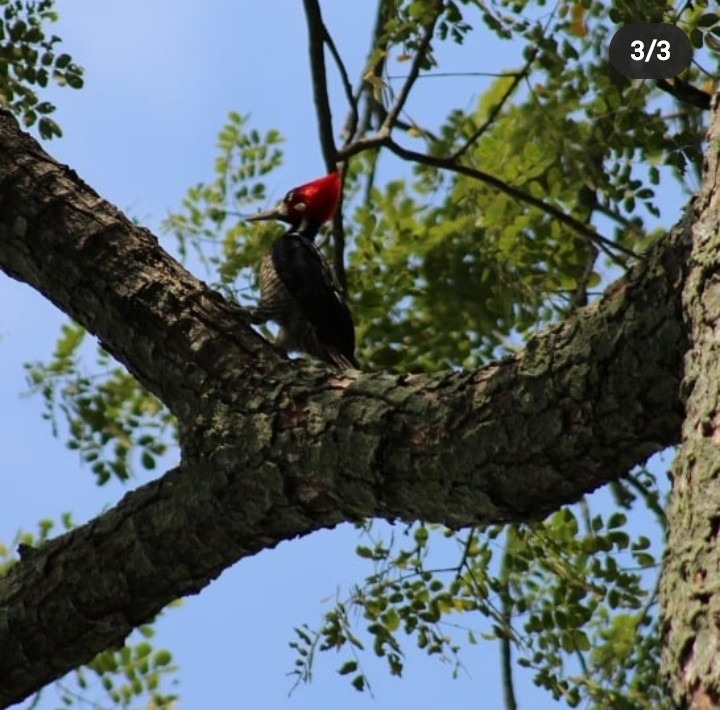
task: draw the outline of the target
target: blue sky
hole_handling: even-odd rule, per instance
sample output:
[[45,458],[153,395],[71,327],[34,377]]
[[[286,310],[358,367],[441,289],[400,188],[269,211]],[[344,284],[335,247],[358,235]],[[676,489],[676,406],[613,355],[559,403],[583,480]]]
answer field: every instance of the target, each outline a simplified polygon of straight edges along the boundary
[[[258,3],[219,0],[209,3],[187,0],[59,1],[61,20],[55,31],[64,39],[64,49],[86,68],[86,87],[81,91],[52,91],[64,137],[45,146],[53,156],[70,165],[95,190],[155,232],[169,210],[177,208],[188,186],[210,178],[217,134],[230,110],[251,114],[254,128],[278,128],[285,137],[286,162],[269,188],[277,198],[294,185],[323,173],[307,67],[306,31],[300,3],[274,0]],[[409,650],[404,679],[391,678],[369,655],[366,659],[376,697],[356,693],[335,671],[339,659],[330,654],[320,655],[313,685],[301,687],[288,699],[294,657],[288,646],[294,625],[317,622],[331,601],[370,571],[353,554],[359,533],[347,526],[277,547],[233,566],[200,595],[186,600],[182,608],[168,611],[158,625],[156,644],[170,648],[180,666],[181,709],[252,707],[297,709],[414,707],[501,708],[498,649],[484,644],[464,649],[465,672],[452,681],[450,667]],[[45,358],[51,351],[64,316],[32,290],[0,275],[0,300],[6,305],[0,316],[0,398],[4,437],[0,460],[5,482],[0,500],[0,541],[9,543],[19,528],[34,530],[36,521],[70,511],[80,524],[117,502],[127,489],[114,482],[97,489],[92,476],[42,419],[40,399],[23,397],[23,362]],[[354,79],[360,73],[373,20],[374,3],[325,3],[326,18]],[[411,114],[432,127],[451,107],[468,108],[491,80],[487,78],[422,81],[408,107]],[[485,38],[463,53],[449,49],[444,70],[493,71],[518,65],[519,45],[491,43]],[[559,707],[521,675],[518,690],[521,706],[540,710]],[[342,104],[336,102],[335,125],[338,130],[345,114]],[[48,693],[38,708],[55,707]],[[172,240],[161,235],[161,242],[170,249]]]

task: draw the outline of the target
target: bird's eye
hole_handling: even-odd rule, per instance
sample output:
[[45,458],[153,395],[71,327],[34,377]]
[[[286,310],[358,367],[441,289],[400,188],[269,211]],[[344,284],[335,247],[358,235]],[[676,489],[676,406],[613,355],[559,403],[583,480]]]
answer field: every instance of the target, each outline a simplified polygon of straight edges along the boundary
[[287,204],[292,204],[294,197],[294,193],[295,192],[291,191],[286,194],[286,195],[283,201]]

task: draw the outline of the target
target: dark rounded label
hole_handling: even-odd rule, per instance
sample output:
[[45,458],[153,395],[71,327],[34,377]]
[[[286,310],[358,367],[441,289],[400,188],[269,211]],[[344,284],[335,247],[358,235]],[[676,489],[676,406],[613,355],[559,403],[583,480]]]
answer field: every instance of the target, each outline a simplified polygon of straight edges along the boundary
[[692,58],[693,50],[687,35],[676,26],[664,23],[635,23],[623,27],[615,33],[610,43],[609,52],[610,61],[619,73],[629,78],[638,79],[667,79],[675,76],[688,67]]

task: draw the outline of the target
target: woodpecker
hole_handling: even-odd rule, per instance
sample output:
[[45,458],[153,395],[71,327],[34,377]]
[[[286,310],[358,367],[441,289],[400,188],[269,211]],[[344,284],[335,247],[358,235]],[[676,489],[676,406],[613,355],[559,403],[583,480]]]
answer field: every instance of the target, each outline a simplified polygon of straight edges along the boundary
[[276,240],[262,261],[259,274],[260,286],[260,299],[257,307],[249,309],[252,323],[259,324],[272,320],[281,326],[275,343],[287,352],[294,351],[303,352],[338,368],[359,368],[354,354],[355,340],[352,316],[336,278],[325,258],[314,242],[319,228],[333,216],[340,197],[341,181],[338,173],[332,173],[290,190],[276,207],[248,217],[246,221],[279,220],[289,225],[288,231]]

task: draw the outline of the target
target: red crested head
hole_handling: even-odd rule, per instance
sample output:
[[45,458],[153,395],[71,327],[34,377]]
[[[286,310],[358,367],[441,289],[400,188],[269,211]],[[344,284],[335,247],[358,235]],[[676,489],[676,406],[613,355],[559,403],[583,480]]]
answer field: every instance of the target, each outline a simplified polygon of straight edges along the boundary
[[341,181],[339,173],[334,172],[325,176],[299,186],[288,192],[284,199],[289,208],[301,212],[304,218],[309,218],[319,224],[323,224],[332,218],[339,201],[341,189]]
[[339,173],[335,172],[299,186],[289,191],[277,206],[247,218],[248,221],[255,221],[277,219],[294,225],[311,224],[317,227],[331,219],[337,207],[341,192],[341,179]]

